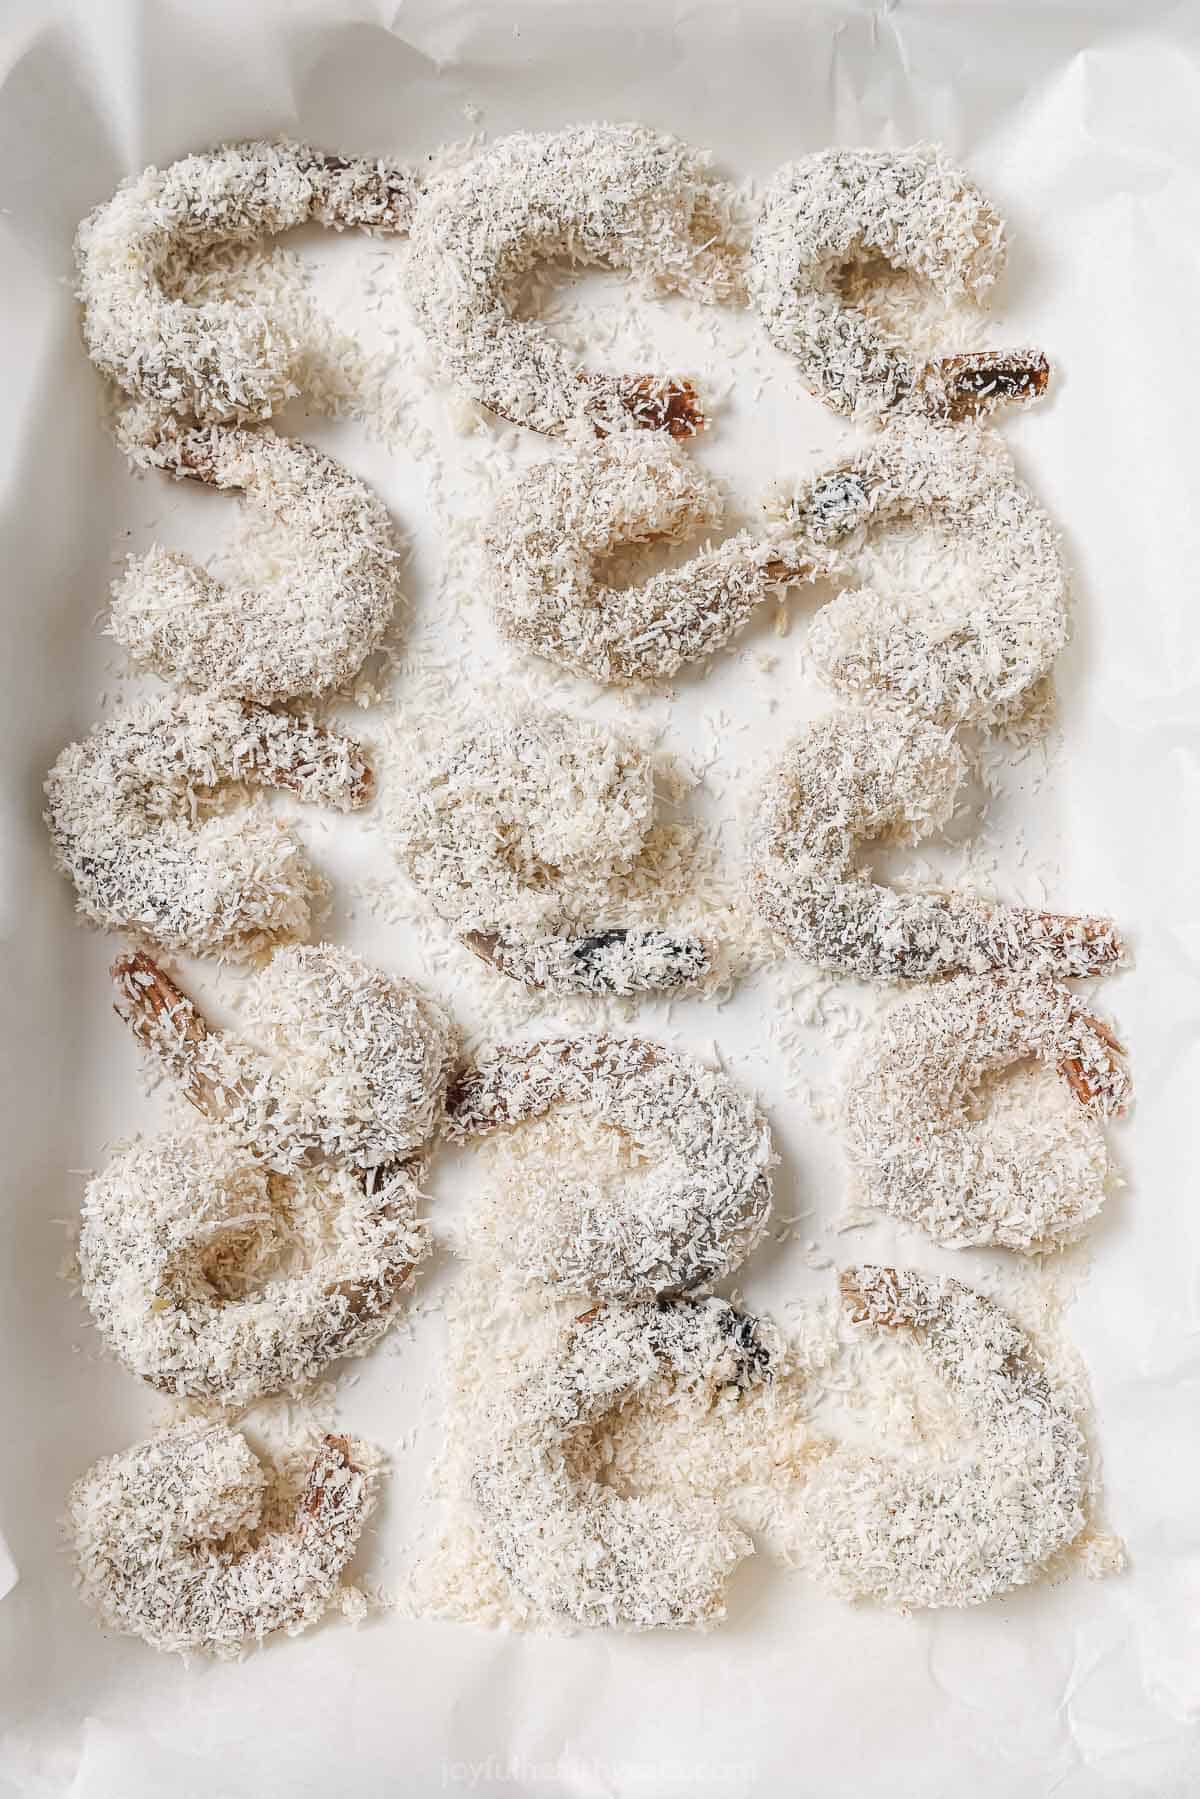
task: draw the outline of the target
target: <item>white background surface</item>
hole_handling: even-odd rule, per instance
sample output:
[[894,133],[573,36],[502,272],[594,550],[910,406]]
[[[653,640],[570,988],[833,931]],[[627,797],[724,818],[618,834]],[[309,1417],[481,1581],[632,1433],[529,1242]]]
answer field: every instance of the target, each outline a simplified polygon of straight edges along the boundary
[[[1197,744],[1199,510],[1194,499],[1195,320],[1200,313],[1200,22],[1190,6],[686,4],[253,4],[243,0],[22,5],[0,7],[0,253],[5,653],[1,665],[5,1193],[0,1219],[0,1524],[21,1578],[0,1604],[0,1792],[88,1799],[480,1791],[583,1795],[1030,1796],[1179,1799],[1200,1789],[1200,1497],[1196,1151],[1200,790]],[[158,533],[179,544],[190,500],[131,482],[106,436],[70,293],[74,225],[126,175],[227,138],[286,131],[324,146],[410,158],[468,131],[468,104],[488,134],[595,118],[637,119],[707,143],[730,173],[765,178],[780,161],[826,145],[942,139],[1010,217],[1014,253],[989,340],[1044,344],[1058,369],[1051,402],[1003,426],[1024,473],[1063,528],[1076,579],[1077,631],[1059,672],[1065,756],[1035,795],[1015,779],[994,824],[1006,891],[1019,891],[1017,830],[1060,867],[1054,900],[1116,915],[1133,937],[1138,966],[1104,997],[1133,1053],[1139,1103],[1116,1148],[1130,1179],[1103,1219],[1070,1329],[1092,1368],[1111,1520],[1131,1551],[1126,1576],[1023,1592],[982,1612],[903,1619],[848,1609],[756,1562],[736,1579],[728,1626],[708,1637],[525,1639],[385,1616],[356,1631],[336,1624],[233,1665],[184,1665],[99,1633],[76,1603],[55,1527],[67,1486],[93,1460],[145,1434],[162,1409],[107,1360],[57,1271],[85,1169],[113,1135],[152,1125],[129,1046],[108,1010],[108,942],[77,928],[40,827],[40,781],[58,749],[95,717],[110,650],[96,632],[114,557]],[[781,1140],[780,1211],[815,1207],[810,1234],[839,1260],[849,1252],[827,1231],[843,1200],[837,1145],[794,1104],[764,1021],[770,983],[754,982],[725,1009],[680,1004],[668,1026],[760,1089]],[[430,1312],[342,1391],[340,1416],[387,1447],[413,1430],[361,1566],[379,1580],[409,1533],[437,1433],[438,1317]],[[735,772],[828,702],[797,674],[803,610],[768,673],[736,657],[649,707],[671,748],[701,757],[722,742]],[[438,590],[440,545],[426,505],[429,469],[346,426],[304,425],[379,488],[415,540],[413,648],[457,657],[466,626],[481,668],[495,653],[479,599]],[[764,396],[735,388],[699,455],[746,495],[842,441],[833,420],[783,378]],[[341,914],[335,932],[456,1001],[457,959],[427,965],[416,933]],[[752,1303],[826,1289],[795,1244],[758,1259],[743,1284]],[[343,889],[352,869],[389,874],[378,839],[302,821]],[[971,1262],[879,1228],[848,1253],[885,1248],[971,1278]],[[327,279],[354,300],[364,245],[324,243]],[[753,322],[732,317],[689,350],[703,377]],[[443,398],[413,385],[413,401],[449,459],[457,453]],[[648,313],[641,327],[662,353],[687,323]],[[813,1034],[812,1080],[828,1086],[837,1051]],[[200,515],[205,550],[229,527],[221,507]],[[735,794],[715,779],[709,803],[732,823]],[[607,717],[621,707],[580,688],[579,702]]]

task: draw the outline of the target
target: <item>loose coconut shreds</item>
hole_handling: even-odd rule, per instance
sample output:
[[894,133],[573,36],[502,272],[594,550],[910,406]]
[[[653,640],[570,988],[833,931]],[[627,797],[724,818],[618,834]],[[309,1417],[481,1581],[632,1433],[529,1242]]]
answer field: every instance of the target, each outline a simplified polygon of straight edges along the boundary
[[[340,1357],[364,1355],[389,1327],[412,1271],[427,1251],[427,1236],[416,1215],[420,1195],[408,1174],[311,1168],[283,1178],[250,1161],[236,1141],[212,1125],[131,1144],[86,1187],[79,1250],[81,1291],[104,1338],[123,1364],[152,1385],[180,1397],[240,1405],[263,1394],[302,1386]],[[300,1267],[271,1272],[288,1248]]]
[[[1129,1080],[1108,1029],[1083,1010],[1068,991],[1050,980],[999,976],[957,978],[888,1009],[847,1072],[842,1119],[845,1145],[863,1202],[912,1221],[946,1246],[992,1245],[1033,1253],[1076,1240],[1103,1205],[1109,1170],[1102,1122],[1128,1100]],[[1073,1094],[1068,1108],[1047,1109],[1041,1083],[1033,1091],[1034,1104],[1014,1109],[978,1109],[982,1079],[1030,1056],[1059,1071]]]
[[243,990],[239,999],[255,1041],[247,1042],[211,1027],[193,1001],[146,955],[121,958],[114,967],[118,1012],[195,1107],[216,1122],[242,1152],[268,1168],[289,1174],[317,1157],[362,1171],[408,1162],[434,1136],[442,1120],[447,1077],[456,1051],[456,1031],[443,1009],[410,983],[389,977],[348,950],[323,944],[281,948]]
[[783,584],[810,577],[827,559],[808,543],[797,558],[794,533],[786,525],[739,532],[716,547],[704,549],[682,566],[621,590],[602,583],[599,565],[622,545],[667,541],[677,542],[720,521],[724,505],[717,485],[667,440],[623,434],[584,453],[527,467],[502,492],[484,530],[491,603],[504,636],[567,668],[605,684],[665,678],[722,647],[744,626],[752,611]]
[[751,297],[775,345],[796,358],[803,383],[839,413],[872,419],[895,409],[953,421],[975,416],[1004,400],[1036,398],[1049,377],[1045,358],[1035,351],[991,352],[917,362],[863,309],[846,301],[842,277],[847,266],[877,257],[915,274],[946,300],[982,297],[1005,265],[1004,225],[975,185],[934,146],[920,145],[906,151],[828,150],[781,167],[766,190],[753,239],[748,278]]
[[573,1434],[669,1373],[683,1388],[747,1389],[770,1377],[770,1347],[750,1320],[720,1300],[663,1306],[606,1305],[577,1321],[555,1354],[532,1372],[515,1398],[514,1415],[501,1417],[490,1444],[478,1454],[472,1484],[484,1536],[499,1563],[538,1609],[590,1627],[675,1628],[707,1623],[724,1615],[724,1583],[738,1562],[753,1551],[752,1541],[709,1501],[644,1496],[625,1498],[594,1480],[572,1478],[564,1459]]
[[762,1235],[771,1207],[770,1168],[776,1160],[768,1122],[752,1099],[725,1076],[690,1057],[641,1039],[594,1036],[502,1046],[458,1078],[448,1098],[448,1134],[458,1139],[517,1125],[564,1105],[579,1108],[595,1123],[615,1127],[634,1141],[652,1168],[647,1177],[625,1192],[561,1175],[546,1185],[532,1181],[511,1213],[493,1220],[494,1253],[515,1279],[594,1298],[642,1299],[703,1289],[739,1266]]
[[947,1459],[908,1461],[839,1447],[819,1466],[801,1495],[802,1538],[812,1572],[845,1598],[867,1597],[894,1608],[973,1605],[1036,1578],[1050,1558],[1082,1533],[1089,1476],[1087,1446],[1071,1406],[1060,1396],[1024,1334],[989,1300],[952,1280],[906,1271],[863,1266],[842,1275],[842,1290],[851,1318],[873,1330],[912,1330],[923,1353],[960,1405],[970,1440]]
[[473,951],[529,986],[554,992],[587,991],[624,993],[689,984],[708,972],[704,945],[693,939],[615,924],[608,907],[589,920],[573,920],[562,891],[564,882],[579,877],[593,887],[628,872],[647,844],[655,807],[652,766],[632,743],[600,725],[547,711],[527,709],[444,740],[433,750],[389,820],[393,845],[409,876]]
[[307,146],[284,142],[235,144],[132,178],[82,222],[76,241],[85,342],[96,365],[127,392],[199,423],[263,420],[299,391],[295,376],[299,346],[268,310],[250,305],[193,305],[174,296],[186,264],[215,244],[244,244],[313,220],[332,227],[397,232],[408,228],[417,188],[414,175],[381,162],[324,155]]
[[922,720],[847,711],[816,720],[795,740],[763,789],[749,832],[751,898],[761,914],[803,959],[865,979],[920,980],[944,973],[1001,971],[1069,976],[1106,972],[1123,961],[1123,945],[1111,921],[986,902],[964,893],[902,893],[877,884],[852,868],[857,847],[871,841],[918,843],[947,822],[966,769],[964,756],[948,731]]
[[897,704],[944,724],[1002,719],[1022,710],[1034,685],[1046,675],[1068,638],[1067,586],[1056,531],[1028,488],[1016,478],[1008,451],[996,433],[967,426],[951,431],[911,419],[888,426],[864,451],[805,482],[781,506],[779,527],[798,536],[791,555],[799,563],[808,544],[813,562],[842,573],[867,532],[894,519],[937,522],[951,531],[958,546],[959,583],[932,604],[926,592],[845,591],[817,614],[807,645],[821,677],[847,696]]
[[58,867],[76,884],[79,910],[104,928],[130,930],[167,948],[248,958],[281,939],[306,936],[323,887],[289,828],[260,812],[216,810],[213,790],[235,782],[285,789],[307,802],[349,810],[361,805],[369,795],[371,775],[353,740],[287,714],[182,693],[131,704],[62,752],[47,778],[47,819]]
[[541,323],[515,316],[521,281],[539,263],[558,258],[577,264],[605,264],[628,272],[645,292],[688,292],[716,301],[741,298],[741,253],[727,238],[732,198],[706,174],[706,158],[675,139],[639,126],[592,125],[549,134],[518,133],[501,140],[460,168],[429,180],[415,213],[407,274],[410,297],[442,375],[502,417],[544,432],[560,432],[578,421],[605,433],[640,424],[684,434],[702,424],[689,384],[578,372]]
[[287,557],[266,589],[221,583],[186,556],[154,546],[146,556],[131,558],[121,579],[114,584],[110,631],[137,663],[221,698],[242,698],[266,704],[299,696],[324,694],[347,683],[380,642],[394,614],[401,553],[386,508],[333,458],[307,445],[262,433],[216,427],[157,440],[146,452],[149,464],[223,488],[244,489],[250,504],[286,530]]
[[97,1463],[71,1490],[65,1524],[78,1562],[80,1594],[106,1629],[139,1637],[158,1650],[233,1658],[278,1629],[294,1635],[317,1621],[338,1598],[342,1571],[350,1560],[376,1500],[380,1457],[369,1446],[342,1436],[327,1436],[304,1454],[306,1473],[287,1463],[268,1472],[239,1432],[221,1424],[193,1420],[169,1427],[157,1436]]

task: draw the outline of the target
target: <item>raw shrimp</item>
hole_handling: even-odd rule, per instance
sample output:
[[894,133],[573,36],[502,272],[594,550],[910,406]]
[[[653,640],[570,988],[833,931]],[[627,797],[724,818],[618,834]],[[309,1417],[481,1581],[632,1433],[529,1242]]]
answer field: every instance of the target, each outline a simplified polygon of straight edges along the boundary
[[111,632],[136,662],[218,698],[239,698],[267,704],[304,695],[322,695],[349,682],[382,639],[396,607],[401,551],[387,511],[367,488],[329,455],[265,431],[213,427],[161,436],[143,458],[167,471],[223,489],[243,489],[254,511],[285,526],[290,536],[283,573],[263,587],[220,583],[189,557],[157,546],[131,561],[112,589]]
[[[935,1240],[950,1245],[994,1245],[1032,1253],[1076,1239],[1103,1205],[1108,1169],[1102,1122],[1128,1102],[1129,1080],[1112,1033],[1057,982],[1027,976],[959,976],[893,1006],[876,1025],[846,1079],[843,1116],[847,1150],[864,1202],[921,1225]],[[1078,1102],[1067,1119],[1039,1108],[1014,1115],[975,1112],[970,1104],[985,1076],[1031,1056],[1060,1072]]]
[[521,1280],[545,1283],[568,1294],[639,1300],[694,1291],[735,1270],[750,1252],[764,1231],[773,1196],[769,1170],[775,1160],[769,1124],[753,1100],[726,1077],[689,1057],[639,1038],[594,1035],[504,1045],[491,1052],[452,1085],[448,1101],[448,1134],[461,1138],[518,1124],[563,1106],[581,1108],[588,1119],[618,1129],[641,1149],[648,1164],[643,1177],[622,1196],[579,1182],[528,1194],[524,1210],[510,1220],[511,1238],[500,1245],[500,1258]]
[[836,1448],[816,1469],[800,1498],[806,1553],[820,1578],[844,1598],[869,1598],[897,1608],[974,1605],[1038,1577],[1048,1559],[1083,1531],[1090,1458],[1075,1415],[1023,1333],[988,1299],[953,1280],[906,1270],[864,1266],[843,1272],[840,1289],[849,1318],[873,1331],[911,1331],[931,1369],[961,1408],[962,1424],[948,1458],[900,1459],[847,1448]]
[[1031,349],[947,356],[926,363],[910,356],[862,309],[846,301],[838,284],[848,265],[877,257],[925,281],[944,301],[979,299],[1003,269],[1006,253],[1003,222],[972,181],[934,146],[920,145],[907,150],[827,150],[782,167],[768,186],[754,234],[748,280],[751,296],[774,343],[796,359],[804,385],[840,413],[873,419],[896,409],[951,421],[977,416],[1003,402],[1037,398],[1047,387],[1050,368],[1043,354]]
[[230,1657],[279,1629],[293,1636],[318,1620],[337,1600],[342,1578],[376,1500],[378,1455],[367,1446],[343,1436],[325,1436],[308,1460],[307,1475],[298,1497],[275,1469],[269,1475],[241,1433],[223,1424],[191,1419],[97,1464],[73,1486],[65,1520],[79,1568],[81,1596],[107,1630],[139,1637],[156,1650]]
[[273,956],[249,988],[248,1009],[265,1049],[212,1028],[192,999],[145,953],[122,957],[113,966],[118,1013],[196,1108],[267,1167],[286,1174],[319,1158],[359,1170],[385,1168],[410,1157],[433,1137],[441,1124],[448,1073],[455,1049],[454,1030],[443,1010],[411,984],[387,976],[344,948],[323,944],[284,947]]
[[554,258],[621,269],[651,293],[683,292],[716,302],[744,294],[740,256],[728,240],[727,192],[706,173],[706,157],[676,139],[640,126],[588,125],[545,134],[515,133],[428,183],[415,209],[408,274],[410,297],[443,375],[489,409],[511,422],[554,434],[582,419],[601,435],[633,425],[689,436],[705,423],[689,382],[580,372],[540,322],[516,316],[520,285],[530,271]]
[[604,684],[666,677],[717,650],[742,628],[755,607],[786,583],[810,578],[827,559],[810,547],[796,559],[794,532],[748,529],[635,587],[617,590],[602,584],[597,567],[621,545],[683,538],[720,520],[723,505],[717,486],[667,440],[625,433],[611,438],[584,454],[537,464],[518,473],[499,499],[484,534],[493,608],[503,635],[552,661]]
[[966,768],[965,758],[948,731],[924,720],[845,710],[816,720],[795,740],[765,786],[749,831],[751,902],[800,958],[840,973],[877,980],[924,980],[940,974],[989,970],[1067,976],[1105,972],[1123,960],[1123,945],[1114,925],[1106,919],[1055,914],[991,902],[961,892],[899,892],[875,883],[852,867],[857,846],[873,840],[918,843],[947,821]]
[[471,949],[502,972],[532,987],[558,993],[577,991],[623,993],[676,988],[699,980],[709,969],[702,942],[656,929],[617,926],[596,918],[581,929],[567,900],[571,886],[615,881],[633,867],[646,844],[654,818],[653,769],[647,757],[608,728],[545,710],[532,708],[450,739],[431,754],[393,827],[394,847],[409,877]]
[[831,686],[848,696],[898,705],[942,723],[994,721],[1016,712],[1034,684],[1049,671],[1068,636],[1067,580],[1054,527],[1027,487],[1017,479],[1007,450],[997,433],[969,425],[952,431],[914,419],[901,419],[884,429],[862,452],[807,482],[787,502],[780,525],[791,535],[793,562],[802,565],[806,546],[811,566],[824,574],[842,572],[867,531],[895,520],[941,525],[951,532],[965,578],[946,600],[915,592],[846,591],[816,614],[807,644],[819,671]]
[[210,809],[198,819],[197,804],[213,789],[236,782],[289,790],[305,801],[349,810],[366,803],[373,781],[359,746],[348,738],[288,715],[231,702],[186,695],[170,695],[129,706],[61,753],[47,779],[47,821],[58,866],[75,884],[80,912],[107,929],[127,929],[168,948],[246,958],[279,939],[306,936],[322,886],[293,833],[274,818]]
[[381,161],[343,158],[283,140],[234,144],[132,177],[81,223],[76,241],[85,344],[95,365],[124,391],[158,410],[197,423],[260,421],[269,417],[299,391],[296,378],[302,349],[264,306],[245,299],[190,304],[175,294],[187,265],[220,245],[243,245],[312,221],[336,228],[396,233],[408,230],[418,186],[414,174]]
[[487,1453],[477,1462],[472,1487],[486,1542],[514,1585],[543,1612],[587,1626],[641,1629],[703,1625],[724,1615],[723,1585],[735,1566],[754,1551],[750,1538],[711,1501],[622,1496],[596,1478],[573,1479],[568,1458],[574,1439],[666,1379],[685,1389],[748,1389],[770,1378],[770,1352],[753,1319],[740,1315],[721,1300],[663,1306],[603,1305],[575,1322],[559,1352],[536,1367],[507,1408]]

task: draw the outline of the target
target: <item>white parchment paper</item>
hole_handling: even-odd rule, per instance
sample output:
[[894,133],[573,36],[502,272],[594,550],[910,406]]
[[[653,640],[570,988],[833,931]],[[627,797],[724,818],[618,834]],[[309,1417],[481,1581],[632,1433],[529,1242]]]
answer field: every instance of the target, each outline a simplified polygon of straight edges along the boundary
[[[1200,632],[1194,333],[1200,302],[1200,16],[1187,4],[803,4],[694,0],[511,1],[193,0],[10,1],[0,9],[0,336],[5,652],[1,663],[4,1199],[0,1214],[0,1747],[0,1794],[132,1799],[341,1793],[728,1796],[1181,1799],[1200,1790],[1200,1335],[1196,1122],[1200,1084]],[[1138,1107],[1114,1141],[1128,1178],[1094,1237],[1069,1325],[1092,1370],[1111,1522],[1130,1549],[1124,1576],[1031,1589],[973,1614],[900,1618],[846,1608],[758,1561],[737,1577],[727,1626],[707,1637],[526,1639],[384,1615],[356,1630],[334,1624],[230,1666],[184,1665],[100,1633],[76,1601],[56,1528],[67,1486],[95,1459],[146,1434],[163,1409],[107,1359],[58,1272],[85,1170],[113,1137],[153,1124],[106,990],[110,943],[77,927],[40,826],[41,778],[61,746],[94,719],[114,658],[96,625],[116,559],[156,535],[211,552],[230,515],[129,477],[105,432],[72,301],[71,239],[77,220],[128,174],[231,137],[288,132],[327,146],[414,159],[453,138],[602,117],[641,120],[708,143],[729,173],[765,178],[780,161],[826,145],[944,140],[1009,215],[1014,254],[988,340],[1044,344],[1057,366],[1053,400],[1002,425],[1023,472],[1063,528],[1075,576],[1077,628],[1059,676],[1064,754],[1040,784],[1013,770],[994,820],[999,886],[1036,898],[1036,868],[1054,866],[1052,902],[1113,913],[1133,936],[1138,966],[1103,996],[1133,1053]],[[466,519],[479,502],[455,461],[488,457],[488,431],[464,440],[443,395],[412,380],[409,400],[432,448],[391,452],[354,425],[299,421],[382,492],[413,541],[414,652],[482,671],[500,656],[478,597],[447,590],[431,499],[435,458]],[[836,1142],[799,1103],[754,982],[725,1008],[677,1005],[669,1029],[759,1089],[780,1138],[780,1211],[813,1210],[804,1234],[835,1261],[886,1251],[970,1278],[987,1258],[949,1255],[880,1225],[847,1241],[831,1234],[846,1182]],[[671,749],[713,766],[707,803],[734,827],[740,772],[828,702],[802,673],[803,606],[784,640],[764,621],[753,647],[649,706]],[[754,321],[724,318],[699,336],[665,310],[640,322],[667,368],[677,341],[704,380],[733,389],[699,455],[749,500],[774,477],[837,450],[845,434],[791,381],[739,383],[735,353]],[[384,1585],[414,1527],[438,1435],[439,1322],[432,1309],[340,1390],[339,1418],[394,1451],[395,1473],[361,1567]],[[430,970],[418,935],[349,905],[353,875],[389,872],[377,838],[302,822],[342,890],[336,934],[457,1001],[453,958]],[[382,341],[364,303],[368,248],[344,240],[314,250],[343,322],[386,343],[413,337],[398,300]],[[743,1283],[750,1302],[779,1308],[830,1283],[796,1240],[759,1258]],[[839,1050],[813,1031],[811,1078],[828,1088]],[[619,702],[587,691],[587,709],[617,718]],[[651,1033],[668,1021],[651,1005],[638,1020]]]

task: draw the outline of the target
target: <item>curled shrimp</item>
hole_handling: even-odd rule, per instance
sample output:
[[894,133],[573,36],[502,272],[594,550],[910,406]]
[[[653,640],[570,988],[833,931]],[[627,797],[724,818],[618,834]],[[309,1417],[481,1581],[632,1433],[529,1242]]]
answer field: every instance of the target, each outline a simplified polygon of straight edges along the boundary
[[[1127,1104],[1129,1079],[1113,1034],[1055,981],[1026,976],[957,976],[887,1010],[847,1074],[842,1113],[847,1151],[865,1202],[921,1225],[935,1240],[950,1245],[993,1245],[1032,1253],[1075,1240],[1103,1205],[1108,1169],[1102,1122]],[[969,1105],[985,1076],[1031,1056],[1059,1071],[1077,1102],[1074,1116],[978,1114]]]
[[948,529],[963,553],[966,585],[935,605],[923,593],[846,591],[816,614],[807,644],[819,671],[835,690],[855,698],[893,703],[944,724],[994,720],[1015,712],[1033,685],[1049,671],[1068,636],[1067,583],[1055,528],[1026,486],[1017,479],[1008,452],[996,433],[968,426],[952,432],[918,420],[902,419],[885,428],[863,451],[802,485],[785,506],[782,525],[796,539],[792,553],[798,564],[807,544],[812,564],[824,574],[840,572],[867,531],[895,520],[936,523]]
[[341,158],[293,142],[236,143],[207,154],[189,156],[161,170],[152,168],[126,182],[82,222],[75,242],[85,342],[94,364],[124,391],[162,411],[199,424],[265,420],[296,394],[301,348],[264,306],[245,299],[191,304],[173,294],[182,265],[221,245],[245,245],[309,222],[388,234],[408,230],[417,189],[412,173],[377,160]]
[[121,956],[111,969],[117,992],[116,1009],[157,1066],[168,1074],[191,1104],[268,1167],[285,1174],[318,1158],[363,1170],[386,1167],[411,1157],[440,1128],[455,1032],[443,1010],[411,984],[387,976],[346,949],[324,944],[289,946],[277,951],[249,989],[249,1009],[265,1048],[212,1028],[195,1002],[146,953]]
[[743,627],[755,607],[786,583],[811,577],[822,558],[811,546],[797,558],[794,532],[747,529],[634,587],[619,590],[603,585],[597,567],[622,544],[678,540],[721,519],[722,503],[717,486],[667,440],[626,434],[607,439],[587,454],[538,464],[520,471],[499,498],[484,535],[494,611],[503,635],[556,663],[604,684],[664,678],[720,648]]
[[477,1462],[471,1485],[486,1542],[513,1584],[544,1613],[590,1627],[678,1628],[710,1622],[724,1615],[724,1585],[735,1565],[754,1551],[750,1538],[710,1500],[669,1501],[655,1496],[625,1498],[595,1478],[572,1478],[570,1456],[573,1440],[657,1383],[670,1379],[682,1389],[747,1389],[770,1378],[770,1351],[754,1322],[718,1300],[660,1306],[604,1305],[574,1322],[559,1351],[535,1367],[506,1410],[488,1450]]
[[48,775],[46,819],[59,869],[75,884],[80,912],[105,929],[127,929],[168,948],[246,957],[283,938],[307,936],[314,902],[323,889],[293,833],[277,820],[199,807],[212,790],[233,782],[291,791],[306,802],[350,810],[366,803],[373,781],[357,743],[293,716],[182,693],[131,705],[62,752]]
[[621,269],[652,293],[686,292],[710,300],[737,298],[743,291],[738,257],[725,238],[723,190],[706,174],[706,158],[676,139],[640,126],[588,125],[545,134],[515,133],[428,183],[415,208],[408,276],[410,297],[443,376],[500,417],[542,432],[561,433],[574,421],[585,421],[600,435],[634,425],[687,437],[705,424],[691,383],[650,377],[619,377],[578,370],[540,322],[515,316],[519,285],[532,269],[555,257]]
[[472,727],[432,751],[393,823],[393,845],[409,877],[476,955],[525,985],[551,992],[631,992],[670,989],[701,979],[710,965],[704,945],[694,938],[594,919],[581,928],[568,901],[571,885],[613,881],[631,869],[647,844],[655,808],[652,763],[623,737],[603,726],[545,710],[525,709],[509,719]]
[[192,1419],[97,1463],[70,1490],[66,1521],[79,1571],[81,1596],[107,1630],[140,1638],[157,1651],[236,1656],[244,1646],[282,1629],[293,1636],[317,1621],[332,1605],[377,1497],[376,1452],[344,1436],[325,1436],[310,1457],[298,1496],[277,1470],[269,1474],[240,1432],[222,1424]]
[[304,695],[322,695],[348,682],[383,638],[397,602],[400,550],[388,513],[367,488],[331,457],[307,445],[264,432],[224,427],[160,434],[145,459],[170,472],[223,490],[242,489],[254,511],[287,527],[290,538],[283,575],[262,589],[221,583],[188,557],[156,545],[144,556],[132,558],[112,591],[111,632],[138,664],[222,699],[246,699],[263,705]]
[[591,1297],[641,1300],[695,1291],[731,1272],[747,1257],[765,1228],[772,1197],[769,1169],[775,1160],[769,1124],[754,1102],[725,1076],[684,1055],[643,1039],[591,1035],[506,1045],[490,1053],[452,1084],[448,1100],[448,1135],[458,1139],[519,1124],[562,1106],[580,1108],[588,1118],[617,1129],[643,1150],[649,1168],[645,1179],[618,1196],[587,1184],[563,1184],[553,1192],[531,1192],[524,1213],[512,1216],[498,1255],[520,1279]]
[[954,892],[898,892],[872,881],[852,867],[857,846],[873,840],[918,843],[947,821],[967,766],[949,731],[924,720],[845,710],[815,721],[794,741],[764,787],[749,833],[751,899],[757,910],[801,958],[840,973],[876,980],[923,980],[947,973],[997,971],[1077,977],[1111,970],[1123,959],[1123,944],[1111,921],[1001,904]]
[[768,186],[754,232],[748,280],[751,296],[773,342],[794,359],[808,389],[841,414],[874,418],[898,410],[956,422],[979,415],[1006,401],[1035,399],[1045,390],[1050,372],[1045,356],[1031,349],[948,356],[921,363],[895,344],[865,310],[845,300],[839,283],[849,265],[877,257],[922,279],[946,301],[980,298],[1003,268],[1006,253],[1003,222],[973,182],[935,147],[923,145],[906,150],[826,150],[782,167]]
[[274,1021],[279,1061],[212,1030],[192,1001],[145,955],[122,958],[114,967],[120,1014],[208,1122],[205,1127],[123,1147],[85,1192],[79,1250],[82,1293],[103,1336],[131,1372],[177,1396],[238,1404],[312,1380],[337,1358],[362,1355],[383,1336],[399,1308],[409,1277],[428,1247],[413,1164],[440,1120],[450,1046],[448,1022],[423,996],[369,968],[348,952],[325,945],[281,952],[265,973],[258,1016]]
[[975,1605],[1036,1578],[1050,1557],[1071,1543],[1084,1528],[1089,1456],[1076,1417],[1023,1333],[988,1299],[954,1280],[911,1271],[865,1265],[842,1273],[840,1294],[849,1319],[870,1331],[907,1331],[961,1410],[962,1420],[950,1458],[913,1461],[840,1447],[819,1464],[802,1494],[801,1508],[808,1558],[821,1579],[843,1598],[869,1598],[899,1608]]
[[[417,1217],[418,1191],[408,1172],[323,1167],[273,1175],[220,1130],[209,1126],[135,1141],[119,1151],[85,1192],[78,1255],[83,1297],[103,1338],[124,1366],[147,1383],[176,1397],[238,1405],[313,1381],[339,1358],[362,1356],[382,1337],[396,1316],[411,1274],[428,1250],[427,1233]],[[265,1277],[259,1267],[301,1248],[304,1267]]]

